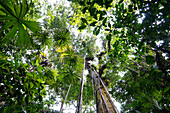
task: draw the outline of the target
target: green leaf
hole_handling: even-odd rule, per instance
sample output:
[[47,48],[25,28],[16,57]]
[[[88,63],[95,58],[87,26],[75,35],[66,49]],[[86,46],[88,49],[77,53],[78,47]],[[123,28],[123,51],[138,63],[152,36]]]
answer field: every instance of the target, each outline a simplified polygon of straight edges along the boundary
[[108,25],[111,29],[111,25],[109,21]]
[[105,26],[106,27],[107,16],[103,21],[102,23],[104,27]]
[[140,38],[140,35],[138,34],[134,34],[135,39],[136,38]]
[[97,22],[95,21],[91,23],[90,26],[95,26]]
[[166,0],[161,0],[162,3],[166,3]]
[[22,20],[21,22],[33,32],[36,34],[42,29],[39,27],[39,23],[34,21],[30,21]]
[[38,72],[41,73],[42,73],[42,69],[43,69],[41,65],[40,64],[37,68]]
[[12,16],[7,15],[9,16],[4,15],[0,15],[0,20],[6,20],[4,21],[13,20],[18,20]]
[[22,24],[17,25],[19,26],[18,34],[17,45],[20,46],[28,46],[30,44],[30,40],[28,36],[28,34],[22,25]]
[[40,80],[42,79],[37,79],[37,81],[44,84],[46,82],[42,80]]
[[154,64],[155,61],[153,56],[149,55],[147,56],[146,57],[146,63],[151,65]]
[[6,22],[2,27],[2,29],[7,29],[16,23],[18,22],[16,20],[12,20],[14,21]]
[[96,34],[97,36],[100,32],[100,26],[96,32]]
[[37,58],[36,62],[36,66],[39,66],[39,62]]
[[137,83],[136,82],[134,86],[132,87],[137,88],[140,86],[138,82]]
[[89,9],[90,15],[94,17],[96,20],[97,15],[96,17],[96,13],[95,15],[97,9],[93,7],[90,7]]
[[32,82],[28,83],[30,84],[30,88],[33,88],[34,84]]
[[110,34],[106,36],[107,41],[108,40],[111,40],[111,34]]
[[85,29],[87,25],[81,25],[78,29],[80,30]]
[[8,1],[0,1],[1,6],[6,10],[6,13],[11,15],[12,16],[17,18],[17,16],[14,10],[14,8],[12,4],[11,5],[11,1],[7,0]]
[[15,63],[15,67],[18,68],[19,67],[19,63],[18,63],[17,59],[14,59]]
[[165,94],[168,90],[169,92],[170,87],[166,87],[163,91]]
[[28,5],[27,0],[22,0],[21,7],[21,12],[19,18],[21,19],[22,18],[27,14],[28,10]]
[[15,3],[13,3],[15,14],[16,12],[16,17],[19,18],[21,9],[21,7],[20,2],[19,4],[17,0]]
[[101,20],[105,17],[103,17],[106,13],[106,11],[99,11],[100,16],[99,19],[100,20]]
[[28,84],[26,82],[24,85],[24,89],[27,90],[28,88]]
[[3,12],[1,13],[0,14],[3,15],[10,15],[10,13],[3,8],[0,8],[0,12]]
[[14,38],[15,33],[16,34],[18,26],[18,24],[15,24],[10,31],[2,40],[2,42],[4,42],[9,43],[10,41],[10,39]]
[[12,2],[12,0],[0,0],[4,3],[10,8],[14,11],[14,6],[13,8],[14,4],[12,3],[16,2],[15,3],[17,2],[15,1]]
[[148,107],[151,107],[152,105],[152,103],[148,102],[141,105],[146,108]]
[[99,27],[96,26],[93,32],[93,34],[95,34],[96,36],[97,28]]
[[88,26],[88,23],[86,19],[82,18],[81,17],[82,22],[87,24]]
[[28,77],[33,77],[33,74],[28,72],[28,74],[27,72]]

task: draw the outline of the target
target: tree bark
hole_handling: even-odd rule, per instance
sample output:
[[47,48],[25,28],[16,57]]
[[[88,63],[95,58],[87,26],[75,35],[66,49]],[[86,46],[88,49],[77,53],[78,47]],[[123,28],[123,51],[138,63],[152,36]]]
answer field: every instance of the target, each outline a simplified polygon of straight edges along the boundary
[[99,75],[90,65],[91,80],[92,79],[91,81],[93,81],[94,90],[96,97],[96,109],[97,113],[119,113],[119,112],[113,102],[110,95],[107,90],[107,89]]
[[63,102],[63,99],[62,102],[60,109],[60,113],[62,113],[64,104],[66,100],[70,90],[71,86],[71,85],[70,83],[69,88],[66,95]]
[[84,59],[84,66],[82,72],[81,80],[81,84],[79,94],[77,105],[77,108],[76,113],[82,113],[82,101],[83,91],[84,81],[83,83],[84,79],[84,75],[85,65],[85,57]]

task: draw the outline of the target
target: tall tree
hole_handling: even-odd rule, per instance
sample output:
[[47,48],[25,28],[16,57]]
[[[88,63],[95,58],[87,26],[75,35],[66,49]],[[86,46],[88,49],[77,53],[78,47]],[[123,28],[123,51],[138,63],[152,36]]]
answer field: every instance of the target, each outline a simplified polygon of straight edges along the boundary
[[[78,96],[83,98],[80,98],[76,107],[81,108],[77,112],[90,111],[91,105],[98,112],[117,112],[110,95],[122,104],[122,112],[159,112],[164,113],[169,112],[169,79],[170,81],[169,70],[170,65],[169,56],[170,52],[169,47],[169,12],[168,7],[170,4],[168,0],[149,0],[151,1],[136,0],[72,0],[69,7],[63,4],[56,3],[50,6],[46,0],[42,4],[36,0],[31,1],[21,0],[0,0],[0,34],[1,49],[0,62],[1,89],[0,108],[2,112],[9,112],[11,109],[15,112],[41,112],[46,111],[44,105],[47,104],[48,110],[55,99],[50,97],[51,102],[43,100],[48,90],[49,92],[53,91],[53,96],[64,98],[63,104],[73,104],[78,101]],[[88,74],[81,79],[82,70],[88,70]],[[43,16],[43,23],[40,24],[36,21]],[[101,41],[101,48],[96,46],[97,40]],[[40,13],[42,6],[45,11]],[[81,33],[74,32],[78,29]],[[85,56],[85,67],[83,62]],[[44,51],[49,53],[45,55]],[[94,106],[96,102],[96,108]]]
[[[85,15],[91,14],[89,15],[94,18],[90,20],[84,18],[81,23],[79,23],[81,31],[88,26],[83,23],[89,23],[88,25],[95,27],[93,33],[97,35],[104,31],[106,40],[108,40],[108,45],[112,46],[108,46],[109,54],[108,58],[110,62],[106,65],[110,66],[110,69],[118,69],[114,72],[125,71],[126,74],[116,83],[116,87],[111,86],[115,89],[111,91],[117,99],[121,102],[125,102],[125,105],[123,105],[127,111],[131,112],[132,111],[150,112],[155,111],[164,112],[168,112],[169,110],[166,105],[170,101],[165,101],[170,96],[166,94],[169,90],[169,86],[168,82],[169,78],[169,50],[168,46],[169,41],[168,26],[169,15],[168,8],[169,2],[165,0],[166,1],[159,1],[155,0],[149,1],[137,1],[133,0],[129,2],[127,1],[94,1],[85,1],[79,0],[77,3],[82,7],[77,7],[79,15],[81,11]],[[106,76],[107,79],[112,77]],[[130,86],[126,84],[129,82]],[[164,84],[162,88],[162,84]],[[123,96],[119,94],[125,95]],[[116,88],[119,87],[120,89]],[[140,92],[143,91],[143,93]]]

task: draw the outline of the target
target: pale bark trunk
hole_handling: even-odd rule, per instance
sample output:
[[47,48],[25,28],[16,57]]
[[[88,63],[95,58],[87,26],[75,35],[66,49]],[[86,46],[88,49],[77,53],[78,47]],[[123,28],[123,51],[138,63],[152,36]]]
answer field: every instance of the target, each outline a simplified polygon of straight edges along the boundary
[[64,104],[66,100],[70,90],[71,86],[71,85],[70,83],[69,88],[66,95],[63,102],[63,99],[62,102],[60,109],[60,113],[62,113]]
[[82,71],[81,84],[79,94],[77,105],[77,108],[76,113],[82,113],[82,101],[83,91],[84,81],[83,83],[84,79],[84,75],[85,65],[85,57],[84,60],[84,66]]
[[[86,88],[86,105],[83,113],[85,113],[87,109],[88,105],[87,100],[87,86]],[[87,84],[90,84],[88,82],[87,80]]]

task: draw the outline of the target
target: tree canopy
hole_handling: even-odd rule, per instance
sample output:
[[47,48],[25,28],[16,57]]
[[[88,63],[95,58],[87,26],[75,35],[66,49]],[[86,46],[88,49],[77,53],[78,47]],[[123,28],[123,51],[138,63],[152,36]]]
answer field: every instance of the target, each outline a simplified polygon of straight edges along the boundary
[[53,5],[46,0],[42,1],[34,0],[0,0],[0,81],[0,110],[3,113],[14,112],[26,112],[30,113],[41,112],[55,112],[51,107],[55,105],[57,100],[61,104],[60,113],[64,111],[64,104],[73,106],[77,113],[86,112],[100,112],[104,113],[109,112],[118,113],[114,104],[113,99],[121,104],[120,113],[143,113],[147,112],[160,113],[166,113],[170,112],[170,82],[170,30],[170,13],[169,9],[170,3],[168,0],[94,0],[80,0],[56,1]]

